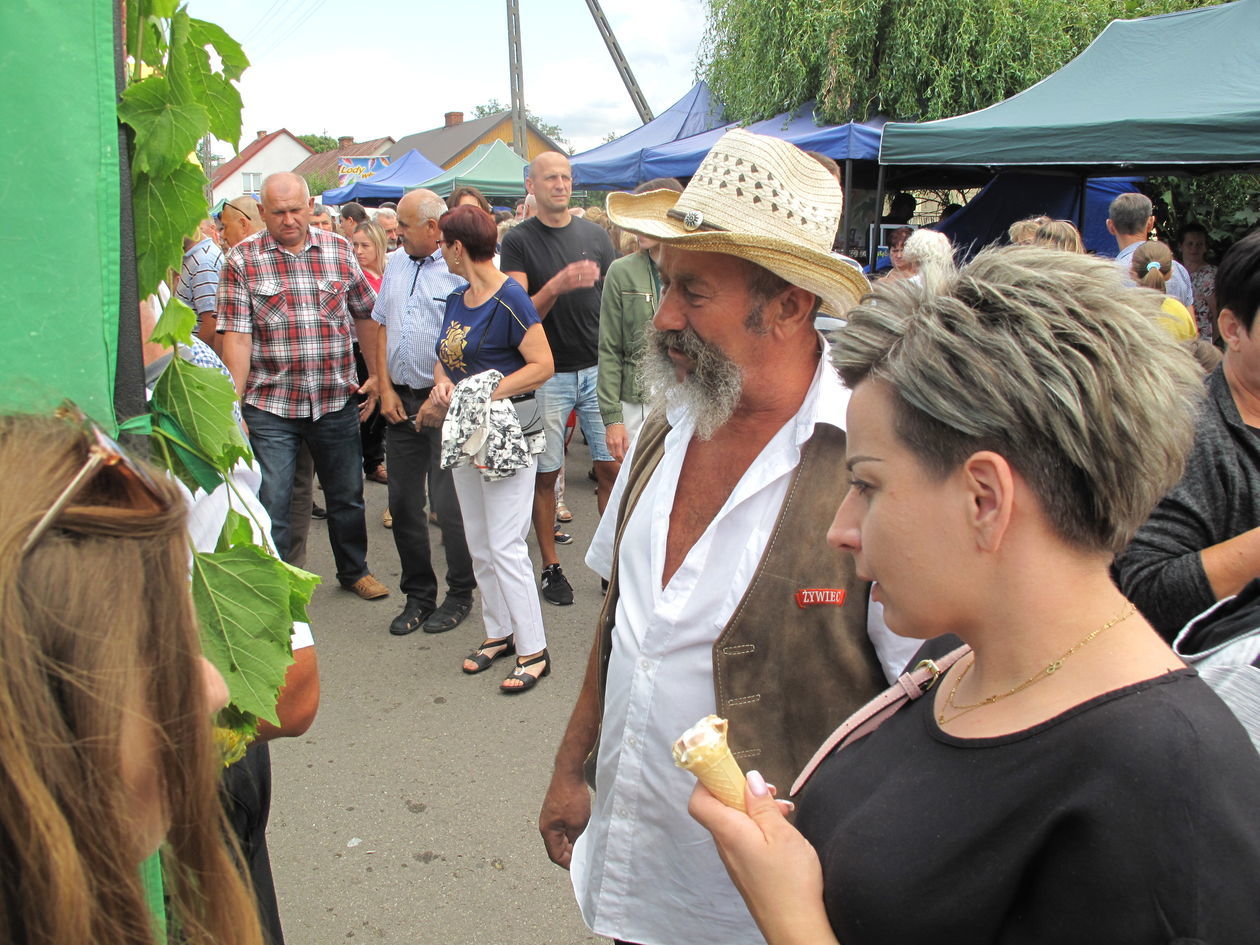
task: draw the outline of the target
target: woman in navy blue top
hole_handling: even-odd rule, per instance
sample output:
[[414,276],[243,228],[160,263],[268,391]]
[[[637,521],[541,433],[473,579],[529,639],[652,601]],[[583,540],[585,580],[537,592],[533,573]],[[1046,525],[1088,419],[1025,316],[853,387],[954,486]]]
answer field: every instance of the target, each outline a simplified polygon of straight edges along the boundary
[[[511,398],[525,428],[538,409],[532,392],[553,374],[553,359],[541,322],[527,291],[493,266],[497,231],[492,217],[477,206],[460,206],[439,218],[442,252],[450,272],[468,279],[469,285],[450,294],[439,338],[431,399],[444,413],[455,385],[466,378],[493,369],[504,375],[493,395],[494,400]],[[488,669],[497,658],[517,654],[517,666],[499,688],[505,693],[518,694],[534,687],[550,669],[540,606],[525,538],[531,523],[535,470],[533,464],[509,477],[487,482],[473,465],[452,469],[468,545],[482,599],[485,641],[463,661],[463,671],[472,675]]]

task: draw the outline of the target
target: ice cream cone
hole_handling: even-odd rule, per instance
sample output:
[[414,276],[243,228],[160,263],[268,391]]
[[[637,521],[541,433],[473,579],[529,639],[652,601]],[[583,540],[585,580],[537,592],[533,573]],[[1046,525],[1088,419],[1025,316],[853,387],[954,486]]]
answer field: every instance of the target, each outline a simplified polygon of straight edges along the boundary
[[729,748],[727,741],[727,720],[710,715],[695,724],[677,740],[673,748],[673,756],[678,766],[693,773],[710,792],[728,806],[743,811],[745,807],[744,797],[745,777]]

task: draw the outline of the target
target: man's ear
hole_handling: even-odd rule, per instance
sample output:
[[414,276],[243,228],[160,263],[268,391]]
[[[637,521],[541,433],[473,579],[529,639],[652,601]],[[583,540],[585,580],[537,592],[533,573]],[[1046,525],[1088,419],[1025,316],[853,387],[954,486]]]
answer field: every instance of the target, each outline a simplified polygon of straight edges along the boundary
[[1105,222],[1106,224],[1106,228],[1110,234],[1114,237],[1118,235],[1114,223],[1109,217]]
[[794,286],[790,286],[775,298],[776,322],[791,325],[804,321],[812,324],[812,316],[818,300],[816,296],[804,289]]
[[990,451],[978,451],[964,461],[961,471],[964,486],[967,491],[967,520],[974,533],[977,547],[982,551],[992,552],[998,550],[1009,528],[1015,495],[1015,475],[1009,463],[1001,454]]
[[1228,347],[1233,348],[1237,345],[1246,332],[1241,322],[1229,307],[1219,309],[1218,324],[1221,337],[1225,340]]

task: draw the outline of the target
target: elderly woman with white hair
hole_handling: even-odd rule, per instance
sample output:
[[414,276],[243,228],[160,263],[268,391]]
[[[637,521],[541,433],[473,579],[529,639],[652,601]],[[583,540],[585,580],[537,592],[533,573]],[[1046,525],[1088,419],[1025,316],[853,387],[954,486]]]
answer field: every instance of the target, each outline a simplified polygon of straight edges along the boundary
[[951,273],[955,267],[952,244],[945,235],[933,230],[920,228],[910,234],[904,243],[903,256],[904,263],[911,273],[909,277],[911,282],[932,286]]
[[807,780],[793,827],[762,776],[748,772],[744,814],[697,786],[690,810],[714,835],[726,865],[770,945],[900,945],[907,942],[1142,943],[1253,941],[1260,923],[1255,877],[1260,874],[1260,760],[1238,721],[1193,670],[1188,669],[1112,582],[1108,565],[1179,476],[1192,439],[1201,386],[1195,362],[1157,326],[1158,299],[1120,289],[1110,263],[1038,247],[991,250],[936,285],[880,284],[834,337],[834,361],[849,388],[847,463],[852,482],[828,535],[833,547],[852,556],[894,632],[927,640],[924,691],[870,732],[816,758],[797,783]]

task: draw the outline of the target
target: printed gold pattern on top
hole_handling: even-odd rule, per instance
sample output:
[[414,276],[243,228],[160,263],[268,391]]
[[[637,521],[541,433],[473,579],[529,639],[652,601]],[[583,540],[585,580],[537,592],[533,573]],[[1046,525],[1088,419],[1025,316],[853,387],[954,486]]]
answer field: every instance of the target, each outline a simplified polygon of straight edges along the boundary
[[439,357],[444,366],[452,370],[463,371],[466,367],[463,356],[470,328],[462,325],[457,321],[452,321],[439,345]]

